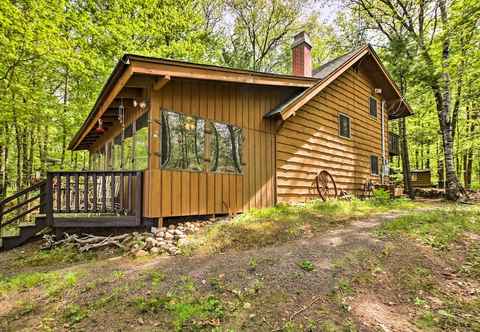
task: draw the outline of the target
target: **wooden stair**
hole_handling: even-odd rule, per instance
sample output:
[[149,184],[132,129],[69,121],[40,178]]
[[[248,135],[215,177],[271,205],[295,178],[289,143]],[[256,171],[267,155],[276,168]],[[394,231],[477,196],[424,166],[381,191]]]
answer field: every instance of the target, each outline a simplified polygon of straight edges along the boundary
[[21,245],[25,243],[33,237],[35,236],[41,231],[47,227],[47,219],[44,215],[40,215],[35,217],[35,223],[33,224],[19,225],[19,235],[7,236],[1,237],[1,250],[3,251],[12,249]]

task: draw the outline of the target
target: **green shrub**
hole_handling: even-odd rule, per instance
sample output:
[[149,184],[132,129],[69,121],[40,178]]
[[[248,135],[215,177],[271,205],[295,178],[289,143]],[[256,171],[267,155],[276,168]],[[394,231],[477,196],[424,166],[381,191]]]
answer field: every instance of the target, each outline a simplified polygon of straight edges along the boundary
[[375,189],[373,192],[373,201],[378,204],[382,205],[386,205],[390,203],[390,192],[382,188],[379,189]]
[[310,272],[314,270],[315,268],[314,264],[310,261],[308,260],[304,260],[300,262],[299,261],[298,265],[300,268],[306,271]]

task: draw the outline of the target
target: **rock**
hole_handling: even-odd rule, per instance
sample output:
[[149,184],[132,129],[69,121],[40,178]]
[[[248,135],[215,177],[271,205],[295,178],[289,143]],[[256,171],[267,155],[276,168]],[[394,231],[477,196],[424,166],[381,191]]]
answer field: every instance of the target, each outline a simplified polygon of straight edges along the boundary
[[190,244],[190,239],[189,241],[186,237],[184,238],[179,239],[177,244],[179,245],[177,246],[185,246]]
[[151,233],[156,234],[159,230],[157,227],[151,227]]
[[150,253],[153,254],[159,254],[161,251],[162,250],[158,247],[154,247],[150,249]]
[[167,232],[164,237],[165,239],[170,240],[168,239],[172,239],[174,238],[174,234],[173,234],[169,232]]
[[141,249],[137,251],[136,250],[135,255],[136,257],[140,257],[147,256],[148,254],[148,252],[142,249]]
[[157,232],[156,235],[157,238],[164,238],[165,236],[165,232]]
[[173,234],[178,235],[184,235],[184,232],[182,230],[178,229],[175,229]]
[[175,228],[175,225],[169,225],[168,228],[170,230],[175,230],[176,226]]

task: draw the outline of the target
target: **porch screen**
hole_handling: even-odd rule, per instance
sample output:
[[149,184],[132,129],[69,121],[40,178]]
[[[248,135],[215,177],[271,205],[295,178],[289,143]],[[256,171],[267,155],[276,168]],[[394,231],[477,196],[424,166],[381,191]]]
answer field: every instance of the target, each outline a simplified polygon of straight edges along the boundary
[[135,170],[145,170],[148,166],[148,113],[146,113],[136,120],[135,147]]
[[133,132],[133,127],[134,126],[130,125],[126,128],[125,127],[124,136],[123,146],[124,150],[124,160],[123,169],[128,170],[134,169],[133,168],[134,155]]
[[112,158],[113,170],[117,170],[121,169],[121,135],[119,135],[113,140],[112,153]]

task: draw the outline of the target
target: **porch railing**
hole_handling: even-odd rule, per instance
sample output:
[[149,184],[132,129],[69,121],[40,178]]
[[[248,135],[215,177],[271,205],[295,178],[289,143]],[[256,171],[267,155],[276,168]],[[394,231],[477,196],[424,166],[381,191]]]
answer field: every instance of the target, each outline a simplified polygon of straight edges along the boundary
[[10,233],[7,229],[11,228],[13,229],[22,224],[30,224],[34,222],[32,215],[35,213],[44,213],[47,205],[46,196],[46,181],[40,181],[23,190],[20,191],[0,201],[0,236]]
[[47,216],[49,224],[53,224],[54,215],[83,214],[91,214],[119,216],[135,216],[138,222],[141,223],[142,213],[143,172],[138,171],[63,171],[59,172],[50,172],[47,176]]

